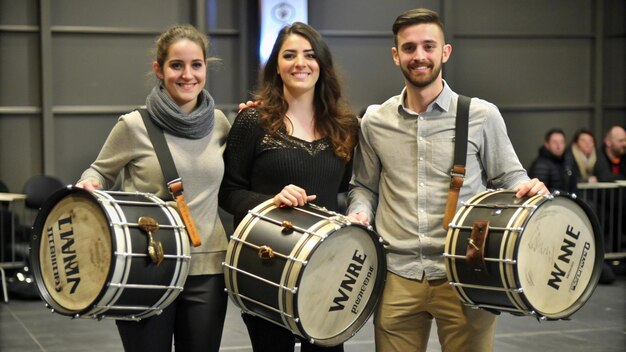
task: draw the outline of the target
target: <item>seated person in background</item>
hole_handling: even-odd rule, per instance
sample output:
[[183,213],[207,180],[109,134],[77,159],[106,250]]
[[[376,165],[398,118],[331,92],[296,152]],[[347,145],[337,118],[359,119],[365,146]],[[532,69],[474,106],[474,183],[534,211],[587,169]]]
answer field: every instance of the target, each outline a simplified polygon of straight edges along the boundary
[[612,182],[618,180],[626,180],[626,132],[623,127],[614,124],[608,131],[605,137],[603,146],[599,149],[597,161],[594,169],[594,173],[600,182]]
[[543,182],[549,190],[571,193],[577,192],[576,181],[576,175],[571,160],[564,158],[565,150],[565,134],[561,129],[553,128],[546,133],[543,146],[539,150],[539,155],[533,162],[528,173],[530,178],[537,178]]
[[591,131],[583,128],[578,130],[574,136],[570,148],[565,153],[565,158],[570,160],[566,161],[571,163],[577,176],[577,182],[598,183],[597,177],[594,174],[594,169],[596,162],[595,140]]
[[[617,180],[626,180],[626,132],[622,126],[614,125],[608,131],[605,137],[603,145],[598,150],[598,156],[594,172],[600,182],[613,182]],[[608,252],[612,252],[619,248],[619,240],[623,234],[612,234],[608,231],[611,227],[616,228],[620,214],[613,218],[613,226],[605,226],[605,247]],[[609,264],[605,261],[599,282],[603,284],[611,284],[615,279],[615,274]],[[614,204],[607,202],[605,205],[607,212]],[[611,241],[611,235],[614,235],[618,242]],[[624,201],[626,201],[626,194]]]

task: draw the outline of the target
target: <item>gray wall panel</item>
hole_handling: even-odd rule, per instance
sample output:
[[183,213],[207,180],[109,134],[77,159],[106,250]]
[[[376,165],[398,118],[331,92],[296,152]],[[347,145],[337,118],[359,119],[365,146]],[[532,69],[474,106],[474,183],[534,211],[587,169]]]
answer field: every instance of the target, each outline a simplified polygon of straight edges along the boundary
[[53,38],[52,45],[53,55],[52,59],[54,90],[54,105],[130,105],[143,104],[147,93],[152,86],[152,57],[149,52],[154,40],[153,36],[95,35],[58,34]]
[[22,115],[18,116],[10,115],[3,115],[0,119],[0,178],[9,188],[13,192],[20,193],[26,179],[25,175],[34,175],[40,173],[40,164],[42,156],[41,151],[42,142],[40,137],[41,121],[39,116],[29,115]]
[[51,18],[53,26],[65,26],[128,27],[163,28],[167,25],[189,20],[190,11],[189,7],[185,1],[151,0],[118,0],[96,1],[72,0],[53,0]]
[[589,34],[592,30],[592,16],[586,16],[593,10],[589,0],[521,0],[473,0],[471,1],[454,1],[453,13],[455,21],[455,29],[461,32],[495,34],[507,33],[530,34]]
[[626,33],[626,22],[624,21],[626,12],[626,1],[622,0],[604,0],[603,4],[604,6],[606,15],[604,23],[605,23],[605,29],[606,33],[610,35],[614,34],[618,34],[623,37]]
[[119,116],[115,115],[82,115],[78,116],[72,115],[57,115],[55,118],[55,148],[59,156],[56,160],[57,168],[57,176],[66,183],[73,183],[77,181],[81,173],[94,161],[109,133]]
[[38,38],[36,34],[32,33],[18,33],[0,32],[0,106],[34,106],[39,105],[40,101],[39,59]]
[[621,38],[614,38],[608,39],[605,43],[605,54],[604,69],[606,73],[605,78],[604,90],[605,98],[604,102],[608,104],[620,104],[623,108],[626,104],[626,37],[622,36]]
[[208,90],[218,104],[238,104],[244,97],[239,96],[240,83],[239,82],[241,75],[246,72],[239,70],[239,45],[237,39],[227,36],[214,36],[210,38],[211,44],[210,55],[217,56],[220,60],[219,62],[211,63],[209,65],[207,85]]
[[342,76],[342,80],[348,100],[354,111],[358,113],[365,107],[372,104],[379,104],[386,100],[393,95],[399,94],[404,83],[402,74],[395,65],[391,56],[392,36],[386,38],[326,38],[339,71]]
[[541,40],[525,39],[517,40],[507,39],[495,40],[473,39],[457,39],[452,52],[452,58],[455,62],[455,88],[467,94],[491,99],[499,104],[571,104],[576,105],[590,103],[591,97],[589,82],[591,78],[591,50],[587,40]]
[[320,30],[376,31],[391,32],[392,23],[399,14],[406,10],[418,7],[427,7],[436,11],[440,11],[440,1],[434,0],[421,1],[409,0],[380,1],[376,0],[358,1],[315,0],[308,0],[308,6],[309,24]]
[[614,125],[620,125],[626,128],[626,112],[623,107],[620,109],[606,109],[604,113],[605,117],[603,127],[603,131],[608,131],[609,128]]
[[37,25],[38,18],[37,14],[38,8],[38,0],[23,0],[19,1],[11,0],[0,0],[0,25]]
[[237,30],[240,24],[239,12],[239,2],[230,0],[208,0],[207,3],[206,15],[207,25],[207,29],[212,30],[222,30],[224,29]]

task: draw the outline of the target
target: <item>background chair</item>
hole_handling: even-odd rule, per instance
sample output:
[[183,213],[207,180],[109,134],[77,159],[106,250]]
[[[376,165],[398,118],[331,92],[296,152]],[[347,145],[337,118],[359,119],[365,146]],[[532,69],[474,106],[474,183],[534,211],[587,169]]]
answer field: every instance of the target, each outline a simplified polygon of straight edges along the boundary
[[0,181],[0,192],[7,193],[9,193],[9,190],[5,183],[1,180]]
[[47,175],[37,175],[30,178],[25,182],[22,192],[26,197],[24,201],[25,214],[24,218],[19,221],[20,225],[15,235],[15,242],[9,247],[11,254],[16,260],[15,264],[20,264],[11,267],[12,271],[7,275],[3,272],[2,280],[4,297],[6,303],[8,299],[7,291],[22,298],[40,298],[30,268],[29,257],[30,241],[33,222],[39,210],[45,201],[55,192],[66,186],[58,178]]
[[21,231],[16,235],[20,242],[16,244],[15,253],[27,260],[28,256],[28,249],[29,241],[33,224],[39,210],[45,201],[56,191],[66,186],[57,177],[46,175],[37,175],[28,179],[24,184],[22,192],[26,197],[24,204],[26,213],[25,218],[22,222]]
[[28,179],[25,183],[23,189],[23,194],[26,194],[25,206],[30,209],[38,210],[51,194],[65,186],[58,178],[47,175],[37,175]]

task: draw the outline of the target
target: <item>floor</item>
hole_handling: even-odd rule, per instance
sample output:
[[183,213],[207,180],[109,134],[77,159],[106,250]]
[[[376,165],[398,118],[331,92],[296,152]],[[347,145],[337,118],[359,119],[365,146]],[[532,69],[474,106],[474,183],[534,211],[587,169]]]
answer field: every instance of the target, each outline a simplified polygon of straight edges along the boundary
[[[538,322],[535,318],[514,316],[506,313],[499,316],[495,342],[495,351],[515,352],[530,351],[549,351],[622,352],[626,350],[626,274],[620,273],[612,284],[599,284],[584,306],[567,320]],[[94,352],[121,351],[121,344],[113,321],[73,320],[66,316],[48,312],[40,299],[17,297],[13,295],[8,303],[0,303],[0,352],[57,351],[89,351]],[[239,309],[229,302],[226,324],[221,350],[237,352],[251,351],[247,333],[239,315]],[[345,352],[374,351],[373,326],[370,320],[354,337],[345,343]],[[428,351],[441,351],[433,328]]]

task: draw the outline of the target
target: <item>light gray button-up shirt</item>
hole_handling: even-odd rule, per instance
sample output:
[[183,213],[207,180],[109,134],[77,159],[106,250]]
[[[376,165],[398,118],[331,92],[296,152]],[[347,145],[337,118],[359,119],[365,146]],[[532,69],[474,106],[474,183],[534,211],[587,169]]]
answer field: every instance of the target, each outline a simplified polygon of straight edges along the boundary
[[[362,120],[358,147],[354,157],[353,175],[349,197],[350,203],[348,213],[365,212],[373,223],[378,233],[390,243],[387,254],[388,270],[405,278],[420,279],[425,275],[428,280],[446,278],[443,254],[446,236],[442,223],[450,180],[450,170],[453,164],[457,95],[444,81],[444,89],[424,113],[415,113],[404,106],[406,89],[382,104],[370,106]],[[469,128],[465,180],[459,196],[459,203],[489,188],[512,189],[529,179],[510,142],[502,116],[496,106],[483,100],[473,98],[470,107]]]

